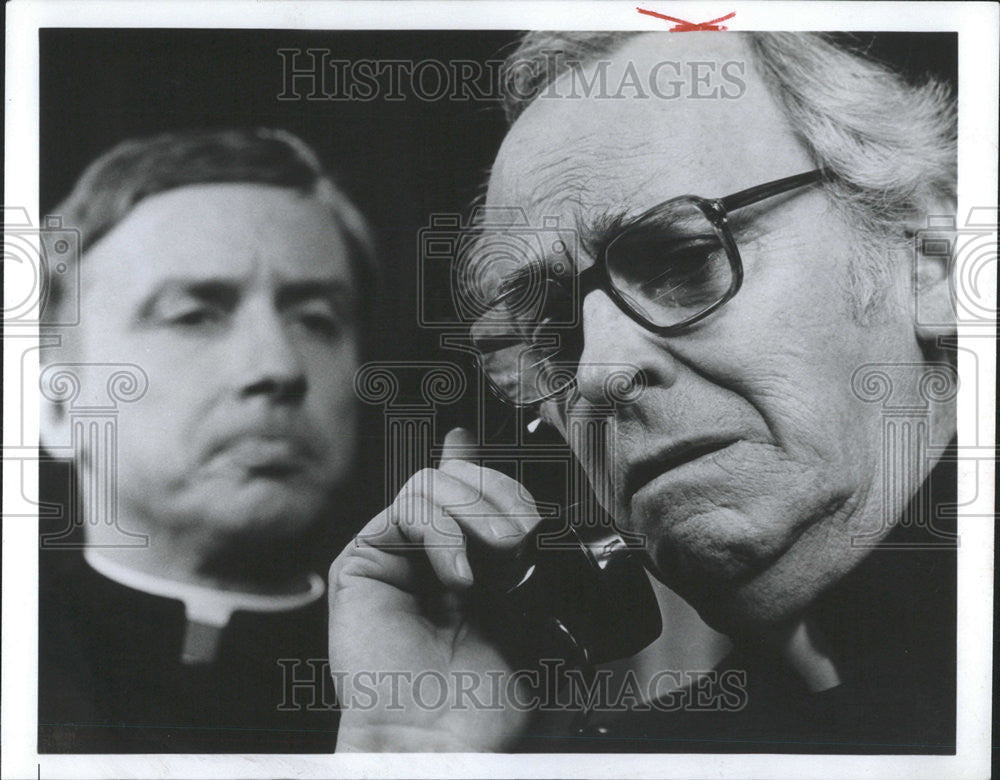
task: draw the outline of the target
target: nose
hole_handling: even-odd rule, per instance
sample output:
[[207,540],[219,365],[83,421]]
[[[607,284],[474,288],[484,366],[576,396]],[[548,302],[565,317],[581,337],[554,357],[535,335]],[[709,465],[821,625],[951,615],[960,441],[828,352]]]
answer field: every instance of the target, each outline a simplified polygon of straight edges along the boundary
[[301,404],[307,390],[307,380],[303,361],[297,345],[288,332],[286,324],[270,302],[247,303],[242,317],[237,319],[232,346],[234,360],[236,364],[235,390],[243,398],[265,397],[275,403]]
[[582,398],[594,405],[604,405],[627,398],[636,399],[642,387],[672,385],[676,378],[676,362],[666,347],[658,343],[655,336],[647,331],[618,308],[603,291],[594,291],[584,299],[582,308],[583,344],[576,376],[577,390]]

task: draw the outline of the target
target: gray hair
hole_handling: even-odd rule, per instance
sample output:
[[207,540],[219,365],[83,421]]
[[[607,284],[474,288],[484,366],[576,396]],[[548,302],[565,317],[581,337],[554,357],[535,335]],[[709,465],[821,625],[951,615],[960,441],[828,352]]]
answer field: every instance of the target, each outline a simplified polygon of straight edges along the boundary
[[[912,251],[912,215],[938,199],[952,203],[956,196],[957,112],[952,90],[944,80],[930,77],[910,81],[892,68],[824,34],[781,32],[777,33],[743,33],[756,67],[816,165],[826,170],[828,195],[855,229],[856,242],[849,286],[859,321],[867,320],[879,310],[888,291],[892,266],[907,251]],[[504,109],[510,124],[561,73],[614,53],[639,32],[558,32],[529,32],[507,59]]]

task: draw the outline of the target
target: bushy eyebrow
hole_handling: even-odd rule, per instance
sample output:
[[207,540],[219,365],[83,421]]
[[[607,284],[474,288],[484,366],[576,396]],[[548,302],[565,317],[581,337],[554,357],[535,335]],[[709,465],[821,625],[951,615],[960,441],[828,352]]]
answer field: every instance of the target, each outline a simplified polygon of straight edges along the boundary
[[[595,213],[588,216],[578,216],[575,220],[575,229],[579,242],[579,247],[570,247],[569,251],[576,254],[581,251],[595,259],[603,249],[630,221],[628,213],[622,210]],[[502,278],[495,281],[496,291],[500,294],[528,281],[533,272],[528,264],[522,268],[516,269]],[[468,228],[470,243],[467,251],[471,257],[476,258],[478,253],[478,245],[483,235],[481,226],[473,225]],[[537,259],[541,264],[546,265],[550,258],[544,257]],[[575,256],[570,259],[578,264],[580,258]],[[474,259],[469,265],[476,265]]]
[[581,247],[585,253],[596,260],[605,250],[614,238],[634,220],[635,215],[630,216],[626,210],[620,209],[598,211],[585,216],[578,216],[576,220],[576,228]]
[[[623,209],[608,209],[577,218],[577,230],[582,248],[591,257],[595,259],[601,256],[608,246],[622,231],[631,227],[639,222],[649,209],[636,213]],[[727,213],[728,226],[732,233],[743,236],[748,239],[760,232],[758,224],[761,215],[754,212],[759,211],[752,206],[735,210]],[[672,199],[666,199],[654,208],[666,203]]]

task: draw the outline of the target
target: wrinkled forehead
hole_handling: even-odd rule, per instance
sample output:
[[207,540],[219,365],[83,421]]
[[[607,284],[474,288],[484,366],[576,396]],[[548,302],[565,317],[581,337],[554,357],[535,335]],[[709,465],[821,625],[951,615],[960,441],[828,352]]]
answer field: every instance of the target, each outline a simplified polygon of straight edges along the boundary
[[[489,207],[521,207],[532,225],[555,219],[570,228],[587,228],[605,215],[636,214],[671,197],[688,194],[715,197],[814,167],[751,61],[751,57],[737,33],[652,34],[635,37],[611,55],[576,72],[566,72],[525,110],[506,136],[493,167],[486,202]],[[662,89],[666,72],[678,83],[673,90]],[[660,97],[649,87],[656,80]]]

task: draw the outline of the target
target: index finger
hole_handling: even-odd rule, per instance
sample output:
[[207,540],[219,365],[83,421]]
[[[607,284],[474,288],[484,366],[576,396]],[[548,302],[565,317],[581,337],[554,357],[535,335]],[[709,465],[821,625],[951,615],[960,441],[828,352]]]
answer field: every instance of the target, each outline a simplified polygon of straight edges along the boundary
[[450,430],[444,439],[441,460],[441,464],[454,460],[464,460],[477,455],[476,450],[478,443],[473,435],[468,429],[461,427],[455,427]]

